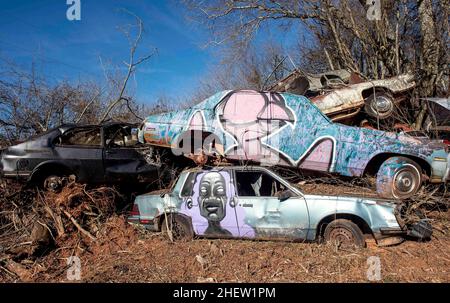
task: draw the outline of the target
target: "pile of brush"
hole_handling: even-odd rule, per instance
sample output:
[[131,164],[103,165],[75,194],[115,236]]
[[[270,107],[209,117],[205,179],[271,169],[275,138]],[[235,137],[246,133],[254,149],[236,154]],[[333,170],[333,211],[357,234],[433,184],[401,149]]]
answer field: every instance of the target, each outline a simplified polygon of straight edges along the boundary
[[87,190],[85,185],[69,182],[59,193],[45,192],[38,189],[26,189],[14,184],[0,183],[0,275],[2,270],[23,277],[23,271],[19,262],[35,260],[53,250],[65,247],[74,243],[78,246],[88,247],[91,243],[97,241],[97,235],[101,229],[102,224],[115,213],[117,203],[123,198],[115,189],[108,187],[103,187]]

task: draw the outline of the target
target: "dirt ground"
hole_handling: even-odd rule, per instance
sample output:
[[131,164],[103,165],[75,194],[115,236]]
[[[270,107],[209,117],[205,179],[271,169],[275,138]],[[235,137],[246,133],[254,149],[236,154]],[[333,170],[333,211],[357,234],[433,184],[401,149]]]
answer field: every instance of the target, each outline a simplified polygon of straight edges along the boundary
[[[393,247],[378,248],[373,240],[368,240],[368,247],[363,249],[341,249],[331,244],[278,242],[268,241],[196,239],[192,241],[172,243],[161,234],[142,230],[126,223],[124,214],[110,216],[101,224],[94,241],[81,235],[67,237],[59,241],[57,247],[43,252],[34,257],[23,258],[0,252],[0,282],[66,282],[71,269],[67,264],[67,257],[78,256],[81,262],[81,282],[371,282],[367,275],[372,267],[369,257],[378,257],[381,265],[381,280],[372,282],[450,282],[450,213],[446,211],[433,210],[426,215],[433,220],[434,232],[431,242],[418,242],[408,241]],[[345,192],[349,191],[337,185],[321,185],[301,184],[302,188],[308,192],[325,193],[338,191],[334,186]]]

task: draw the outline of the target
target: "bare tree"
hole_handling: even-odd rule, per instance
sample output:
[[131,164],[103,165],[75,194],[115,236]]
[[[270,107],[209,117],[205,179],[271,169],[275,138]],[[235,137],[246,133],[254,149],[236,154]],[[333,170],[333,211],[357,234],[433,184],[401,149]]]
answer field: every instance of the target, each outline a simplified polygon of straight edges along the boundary
[[[328,69],[346,69],[359,74],[365,79],[381,79],[407,72],[414,73],[419,84],[416,92],[418,97],[437,96],[448,96],[449,72],[448,37],[448,17],[449,1],[417,0],[381,0],[380,20],[370,20],[367,16],[369,7],[364,0],[277,0],[221,0],[203,1],[185,0],[184,2],[190,10],[189,16],[202,22],[211,32],[210,44],[219,45],[221,49],[230,48],[235,53],[251,47],[258,33],[266,27],[280,26],[284,29],[288,29],[295,25],[301,25],[308,33],[309,42],[299,41],[298,57],[294,56],[297,65],[303,69],[318,72]],[[419,129],[422,122],[425,109],[419,110],[422,104],[413,100],[416,124]]]
[[[99,120],[100,123],[106,120],[111,112],[119,103],[124,102],[127,108],[136,118],[141,119],[140,117],[135,114],[130,104],[130,98],[125,97],[125,93],[130,79],[136,71],[137,67],[147,61],[156,54],[157,50],[153,49],[149,54],[144,55],[141,57],[136,57],[136,53],[143,37],[144,29],[144,25],[142,19],[135,14],[127,10],[123,9],[124,12],[134,17],[136,23],[135,26],[129,25],[121,28],[121,29],[128,41],[130,49],[128,62],[123,62],[127,69],[126,73],[118,86],[117,85],[118,91],[117,97],[110,102],[106,110]],[[137,27],[137,31],[134,36],[132,32],[133,27]]]

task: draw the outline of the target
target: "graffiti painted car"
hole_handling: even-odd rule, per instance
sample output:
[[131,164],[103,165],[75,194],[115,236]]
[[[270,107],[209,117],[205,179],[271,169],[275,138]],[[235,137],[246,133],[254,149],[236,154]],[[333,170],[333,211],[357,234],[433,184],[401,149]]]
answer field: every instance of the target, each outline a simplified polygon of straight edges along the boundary
[[41,185],[47,189],[55,191],[61,187],[62,181],[65,177],[74,176],[77,181],[95,183],[114,183],[128,181],[148,181],[157,178],[157,165],[146,158],[144,151],[149,149],[138,142],[136,133],[132,134],[137,125],[122,123],[109,123],[101,125],[63,125],[31,138],[27,141],[4,149],[1,153],[0,176],[7,178],[22,179],[31,184]]
[[267,168],[249,166],[245,167],[229,166],[207,170],[199,168],[183,171],[169,193],[154,195],[150,194],[137,196],[128,219],[129,223],[143,225],[150,230],[170,233],[175,238],[199,236],[213,237],[261,239],[287,239],[299,241],[336,241],[346,245],[365,246],[366,237],[373,236],[379,246],[397,244],[404,241],[405,235],[414,238],[427,239],[432,235],[432,228],[430,224],[424,219],[406,225],[402,213],[401,206],[386,200],[377,200],[358,197],[307,195]]
[[286,92],[307,96],[323,112],[333,121],[345,121],[356,116],[363,108],[365,113],[374,118],[385,119],[392,116],[395,111],[395,106],[407,98],[410,91],[415,87],[414,76],[410,74],[404,74],[399,76],[386,79],[378,80],[365,81],[355,74],[352,74],[345,70],[339,70],[318,74],[308,74],[303,72],[295,71],[270,88],[271,91]]
[[352,127],[333,122],[305,97],[288,93],[276,93],[249,91],[223,91],[188,109],[164,113],[147,117],[141,127],[140,140],[149,144],[169,148],[176,154],[189,155],[200,151],[209,154],[219,154],[230,160],[248,161],[264,165],[276,165],[353,177],[367,175],[376,177],[378,193],[381,197],[403,199],[415,195],[424,180],[439,183],[450,179],[450,155],[445,145],[439,142],[419,140],[409,136],[369,129]]

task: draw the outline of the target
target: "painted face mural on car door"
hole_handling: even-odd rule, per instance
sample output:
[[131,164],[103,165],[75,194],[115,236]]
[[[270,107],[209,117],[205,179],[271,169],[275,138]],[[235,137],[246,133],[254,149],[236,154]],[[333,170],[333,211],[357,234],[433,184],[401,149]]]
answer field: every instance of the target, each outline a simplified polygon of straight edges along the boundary
[[186,203],[184,213],[191,217],[194,230],[198,235],[213,236],[218,236],[239,237],[239,227],[245,224],[242,222],[238,222],[238,218],[245,219],[245,214],[236,215],[236,210],[233,201],[235,194],[234,186],[231,181],[230,175],[228,171],[214,171],[197,174],[196,176],[191,199],[189,199],[190,203]]
[[218,234],[225,235],[232,235],[231,232],[221,226],[220,223],[226,216],[227,192],[226,190],[227,186],[224,176],[218,172],[212,172],[205,174],[201,177],[199,187],[199,192],[197,200],[199,205],[200,215],[208,220],[208,226],[204,233],[208,235]]

